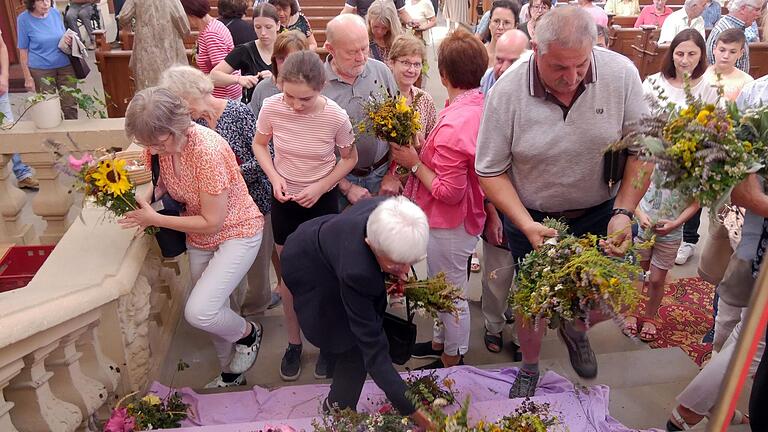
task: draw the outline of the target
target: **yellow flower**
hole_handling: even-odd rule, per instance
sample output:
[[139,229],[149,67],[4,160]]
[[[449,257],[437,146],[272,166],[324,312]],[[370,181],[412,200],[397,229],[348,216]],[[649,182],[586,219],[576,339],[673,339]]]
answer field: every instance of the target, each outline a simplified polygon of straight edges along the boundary
[[405,113],[409,111],[410,111],[410,107],[407,105],[407,101],[405,97],[401,95],[398,99],[396,107],[396,111],[399,113]]
[[752,144],[749,142],[745,141],[744,144],[744,150],[747,152],[751,152],[753,148]]
[[142,401],[146,402],[151,405],[157,405],[161,403],[161,399],[158,396],[154,395],[147,395],[142,398]]
[[704,125],[708,122],[709,114],[710,116],[710,111],[709,111],[705,109],[700,112],[699,113],[696,118],[696,121],[701,124]]
[[125,168],[126,160],[105,160],[99,162],[97,171],[91,175],[96,181],[96,185],[103,190],[117,196],[121,195],[131,189],[132,185],[127,175]]

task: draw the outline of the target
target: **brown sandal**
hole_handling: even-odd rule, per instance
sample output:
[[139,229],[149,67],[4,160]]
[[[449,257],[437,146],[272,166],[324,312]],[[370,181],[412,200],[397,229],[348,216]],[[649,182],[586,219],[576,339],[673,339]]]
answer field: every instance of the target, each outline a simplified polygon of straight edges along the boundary
[[[650,343],[655,341],[658,337],[658,327],[657,323],[652,320],[644,320],[641,330],[639,334],[639,339],[644,342]],[[652,329],[647,328],[648,324],[652,326]]]
[[622,329],[622,333],[626,336],[631,338],[637,336],[638,332],[638,328],[639,320],[634,316],[627,316],[624,320],[624,324]]

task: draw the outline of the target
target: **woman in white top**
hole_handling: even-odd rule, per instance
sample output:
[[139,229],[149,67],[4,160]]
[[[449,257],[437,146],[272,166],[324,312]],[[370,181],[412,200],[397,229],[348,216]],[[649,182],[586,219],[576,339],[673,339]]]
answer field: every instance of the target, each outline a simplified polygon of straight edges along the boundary
[[715,63],[709,67],[705,76],[708,81],[715,85],[723,86],[725,98],[735,102],[743,87],[748,83],[754,80],[750,75],[735,67],[736,61],[743,55],[746,38],[742,30],[735,28],[731,28],[719,33],[714,50]]
[[673,39],[662,63],[661,72],[648,76],[643,84],[645,94],[650,94],[657,98],[663,94],[667,99],[681,107],[686,106],[685,83],[686,75],[694,97],[699,97],[706,102],[715,103],[718,97],[717,88],[704,78],[707,67],[705,40],[696,29],[684,29]]

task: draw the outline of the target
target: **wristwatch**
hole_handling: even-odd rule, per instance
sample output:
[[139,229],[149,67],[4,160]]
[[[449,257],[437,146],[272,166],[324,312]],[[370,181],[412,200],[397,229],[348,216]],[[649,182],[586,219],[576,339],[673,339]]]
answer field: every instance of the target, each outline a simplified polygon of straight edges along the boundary
[[416,164],[412,166],[410,170],[411,172],[411,173],[415,175],[421,165],[421,162],[417,162]]
[[634,217],[634,213],[632,211],[622,208],[613,208],[611,212],[611,217],[621,214],[626,216],[630,218],[631,221]]

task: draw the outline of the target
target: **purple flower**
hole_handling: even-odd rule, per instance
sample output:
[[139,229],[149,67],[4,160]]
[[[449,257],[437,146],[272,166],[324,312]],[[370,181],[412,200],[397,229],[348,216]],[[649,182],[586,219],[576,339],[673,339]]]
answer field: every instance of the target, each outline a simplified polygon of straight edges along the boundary
[[104,432],[133,432],[135,427],[135,418],[129,415],[126,408],[117,408],[112,411],[112,415],[105,425]]

